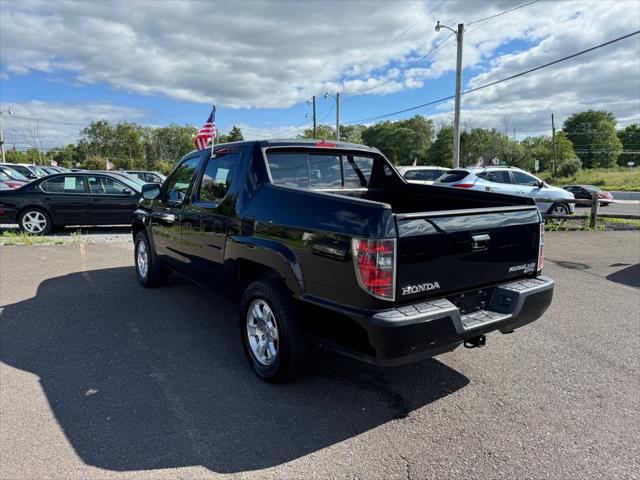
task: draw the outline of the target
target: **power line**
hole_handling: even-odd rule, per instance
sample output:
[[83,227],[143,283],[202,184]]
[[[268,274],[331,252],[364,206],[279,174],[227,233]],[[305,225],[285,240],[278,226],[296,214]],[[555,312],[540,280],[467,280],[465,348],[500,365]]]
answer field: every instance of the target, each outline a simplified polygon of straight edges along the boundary
[[511,12],[528,6],[534,4],[539,0],[534,0],[527,3],[523,4],[525,0],[517,4],[513,7],[509,9],[495,14],[487,17],[483,18],[467,23],[468,26],[488,20],[498,17]]
[[438,44],[431,50],[429,52],[407,66],[402,68],[400,72],[394,76],[390,77],[379,83],[370,87],[351,93],[343,93],[342,96],[351,96],[360,95],[375,89],[392,81],[404,74],[405,71],[415,66],[420,63],[426,59],[434,53],[446,43],[455,34],[451,33],[450,35],[446,37],[443,41]]
[[[640,33],[640,30],[636,31],[609,41],[547,63],[524,71],[481,86],[463,91],[462,95],[471,93],[511,80],[542,69],[571,59],[615,43],[631,37]],[[439,99],[393,112],[363,119],[353,120],[341,123],[346,124],[367,122],[400,114],[419,109],[449,100],[453,99],[456,95],[451,95]]]
[[[439,48],[446,46],[449,39],[456,34],[452,33],[426,54],[421,57],[407,66],[406,67],[402,67],[399,73],[377,84],[355,92],[341,94],[344,96],[353,96],[363,94],[380,87],[400,77],[406,71],[421,63],[435,53]],[[490,16],[467,23],[467,25],[472,25],[481,22],[485,22],[465,34],[467,36],[474,31],[490,22],[495,18],[500,16],[536,3],[539,0],[534,0],[524,4],[522,2],[511,8]]]
[[448,0],[442,0],[438,5],[430,10],[422,17],[407,28],[394,37],[364,60],[355,66],[360,67],[366,63],[372,58],[390,46],[402,36],[409,31],[429,17],[429,15],[441,7]]

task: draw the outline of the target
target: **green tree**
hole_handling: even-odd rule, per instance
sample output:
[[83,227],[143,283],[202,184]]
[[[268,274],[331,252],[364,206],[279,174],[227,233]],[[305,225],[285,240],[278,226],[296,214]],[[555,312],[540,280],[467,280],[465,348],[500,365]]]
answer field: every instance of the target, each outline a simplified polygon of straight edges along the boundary
[[428,152],[427,159],[427,165],[442,166],[451,168],[453,164],[453,126],[443,126],[439,131],[435,139]]
[[583,166],[587,168],[600,167],[610,167],[616,164],[622,148],[622,144],[616,133],[616,120],[612,112],[590,110],[573,114],[564,122],[563,130],[573,145],[576,155],[581,159]]
[[[335,139],[336,136],[334,128],[328,125],[318,125],[316,128],[316,134],[315,138],[318,139],[330,140]],[[308,128],[301,133],[297,135],[297,139],[314,139],[313,130],[312,128]]]
[[413,163],[425,164],[433,138],[433,124],[431,120],[418,115],[409,119],[392,122],[388,121],[375,124],[362,130],[361,135],[362,143],[378,148],[393,162],[400,165],[409,165]]
[[31,160],[27,154],[23,152],[13,149],[5,151],[5,158],[8,163],[31,163]]
[[185,155],[195,148],[194,140],[197,133],[197,128],[187,125],[183,126],[172,124],[164,127],[154,128],[146,128],[143,132],[143,140],[145,147],[147,168],[164,172],[163,168],[168,164],[170,169],[172,165]]
[[367,127],[363,125],[340,125],[340,138],[342,141],[359,144],[363,143],[362,137],[362,133]]
[[[552,171],[553,167],[553,146],[552,137],[545,135],[535,137],[529,137],[523,140],[522,144],[524,148],[530,164],[535,164],[536,159],[539,163],[539,171]],[[556,145],[557,169],[566,161],[576,159],[576,154],[574,153],[572,144],[563,131],[556,134]]]
[[58,166],[69,168],[75,167],[76,151],[76,147],[74,144],[70,144],[65,147],[56,147],[49,150],[46,155],[47,163],[51,163],[51,161],[55,161]]
[[[640,152],[640,124],[633,124],[626,127],[624,130],[618,131],[617,135],[621,142],[624,151]],[[634,162],[636,166],[640,165],[640,153],[629,153],[623,152],[620,156],[618,161],[620,165],[627,166],[628,162]]]
[[228,140],[226,141],[230,142],[243,141],[244,139],[243,135],[242,134],[241,129],[234,125],[230,131],[228,135]]

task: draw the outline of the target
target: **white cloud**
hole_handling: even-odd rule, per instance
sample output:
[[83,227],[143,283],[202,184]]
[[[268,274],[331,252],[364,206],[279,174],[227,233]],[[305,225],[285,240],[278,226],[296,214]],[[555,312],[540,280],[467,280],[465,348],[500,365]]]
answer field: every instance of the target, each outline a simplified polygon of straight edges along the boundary
[[[460,21],[467,23],[463,55],[466,86],[479,86],[640,28],[640,11],[633,2],[597,1],[543,1],[484,22],[469,24],[472,20],[486,17],[517,5],[517,1],[448,1],[431,13],[442,1],[416,2],[323,2],[257,1],[207,3],[198,1],[138,2],[134,8],[126,1],[44,1],[0,2],[0,49],[4,80],[9,74],[13,80],[30,71],[49,73],[68,72],[80,83],[105,83],[121,90],[148,95],[160,95],[179,100],[208,103],[213,96],[221,106],[243,108],[288,107],[324,91],[356,92],[387,82],[369,94],[389,94],[428,86],[455,69],[455,43],[452,39],[425,61],[393,78],[403,68],[420,58],[446,37],[446,31],[435,34],[435,19],[453,27]],[[545,130],[552,110],[560,118],[580,109],[599,108],[613,111],[624,125],[640,116],[639,36],[585,56],[464,97],[462,118],[479,125],[483,122],[497,124],[507,114],[520,131]],[[444,103],[439,110],[448,115],[452,105]],[[415,103],[426,102],[436,97],[416,98]],[[268,130],[272,133],[287,129],[287,125]],[[86,115],[76,128],[81,128],[88,123]],[[261,128],[246,126],[257,133],[265,133]],[[506,54],[501,50],[508,44],[512,46]],[[520,51],[512,52],[515,41]]]
[[111,122],[126,121],[143,121],[146,116],[145,112],[133,108],[118,106],[107,103],[92,103],[70,104],[55,102],[46,102],[32,101],[30,102],[6,104],[0,105],[3,111],[12,109],[12,115],[3,114],[3,131],[7,149],[15,147],[21,150],[32,147],[34,143],[41,145],[44,149],[76,142],[78,138],[80,131],[93,121],[100,120],[106,120]]

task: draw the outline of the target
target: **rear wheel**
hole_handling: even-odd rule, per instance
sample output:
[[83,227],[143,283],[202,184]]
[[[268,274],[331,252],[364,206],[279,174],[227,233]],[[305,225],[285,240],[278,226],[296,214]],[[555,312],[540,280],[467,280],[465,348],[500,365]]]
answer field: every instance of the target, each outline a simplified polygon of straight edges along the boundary
[[549,211],[550,214],[555,215],[569,215],[570,211],[567,205],[563,204],[553,204]]
[[159,264],[155,253],[152,249],[146,232],[140,231],[135,238],[135,252],[134,256],[136,271],[140,284],[146,287],[152,287],[166,284],[168,279],[168,272],[165,267]]
[[291,298],[282,285],[274,281],[259,281],[251,284],[245,291],[242,298],[239,319],[240,334],[246,357],[257,375],[268,382],[287,382],[300,375],[304,370],[308,347],[308,339],[297,322],[295,308]]
[[50,216],[44,210],[37,208],[28,208],[20,214],[18,222],[21,230],[26,233],[34,235],[44,235],[50,232],[53,225]]

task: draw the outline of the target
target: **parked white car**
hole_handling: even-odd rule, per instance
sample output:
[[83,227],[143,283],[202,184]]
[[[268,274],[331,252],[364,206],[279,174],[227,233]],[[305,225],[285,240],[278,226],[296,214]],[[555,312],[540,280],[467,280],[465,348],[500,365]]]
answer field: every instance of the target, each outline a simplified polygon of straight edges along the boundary
[[[434,185],[469,189],[514,195],[548,199],[574,199],[574,194],[561,188],[551,186],[538,178],[521,169],[513,167],[471,167],[452,170],[437,180]],[[575,204],[571,203],[541,202],[536,202],[541,213],[558,214],[572,214],[575,210]]]
[[449,171],[449,168],[438,166],[403,166],[397,168],[400,174],[410,183],[431,184],[440,177]]

